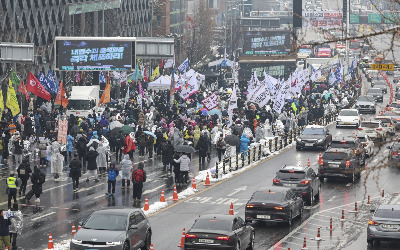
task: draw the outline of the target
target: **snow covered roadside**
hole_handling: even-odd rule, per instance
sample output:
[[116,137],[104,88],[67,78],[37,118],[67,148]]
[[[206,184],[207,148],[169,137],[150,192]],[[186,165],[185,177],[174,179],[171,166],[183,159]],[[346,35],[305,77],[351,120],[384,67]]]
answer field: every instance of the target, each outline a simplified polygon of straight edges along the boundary
[[166,202],[155,202],[155,203],[150,205],[149,208],[150,209],[146,211],[145,212],[143,207],[142,210],[146,216],[147,216],[154,213],[159,211],[164,208],[168,206],[168,203]]
[[[70,242],[69,240],[65,240],[59,243],[55,244],[54,243],[54,247],[53,250],[69,250],[70,248]],[[44,249],[47,250],[49,249]]]

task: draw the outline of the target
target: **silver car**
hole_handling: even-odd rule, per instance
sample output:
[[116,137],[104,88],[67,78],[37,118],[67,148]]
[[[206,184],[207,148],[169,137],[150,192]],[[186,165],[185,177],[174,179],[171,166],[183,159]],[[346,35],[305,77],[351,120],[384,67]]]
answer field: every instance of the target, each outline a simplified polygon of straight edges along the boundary
[[376,242],[379,242],[381,240],[400,240],[400,205],[380,205],[375,211],[372,217],[368,222],[367,235],[367,240],[368,244],[372,245]]
[[115,250],[150,249],[152,231],[148,220],[141,209],[133,208],[123,208],[121,209],[106,209],[93,212],[86,221],[82,224],[82,228],[72,237],[70,248],[72,250],[81,250],[94,249]]

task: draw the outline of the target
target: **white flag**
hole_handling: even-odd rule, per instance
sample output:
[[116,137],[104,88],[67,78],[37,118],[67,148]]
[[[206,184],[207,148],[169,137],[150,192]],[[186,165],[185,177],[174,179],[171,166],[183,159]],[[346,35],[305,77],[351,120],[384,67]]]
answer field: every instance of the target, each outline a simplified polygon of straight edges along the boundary
[[237,108],[237,99],[236,90],[236,86],[234,85],[232,89],[232,93],[230,99],[228,109],[229,120],[230,126],[232,123],[233,113],[233,109]]
[[196,75],[193,75],[186,84],[185,83],[183,87],[182,85],[182,90],[180,94],[181,97],[185,100],[186,100],[193,94],[198,92],[198,85],[196,77]]
[[263,85],[262,85],[256,90],[252,96],[250,101],[257,104],[261,108],[266,105],[269,100],[271,99],[270,94],[268,88],[266,84],[265,84]]
[[164,67],[164,69],[170,68],[174,66],[174,59],[169,59],[165,62]]
[[279,93],[275,101],[274,100],[273,110],[278,113],[280,114],[285,103],[285,94],[283,93]]

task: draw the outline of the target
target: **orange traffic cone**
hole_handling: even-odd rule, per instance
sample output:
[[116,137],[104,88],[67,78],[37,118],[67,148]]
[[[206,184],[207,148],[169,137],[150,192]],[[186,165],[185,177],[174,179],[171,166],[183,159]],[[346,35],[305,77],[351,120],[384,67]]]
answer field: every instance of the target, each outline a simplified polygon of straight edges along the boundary
[[149,210],[148,197],[146,196],[145,200],[144,211],[148,211]]
[[154,250],[153,245],[154,244],[151,244],[150,249],[150,250]]
[[81,227],[79,224],[78,228],[78,232],[81,228]]
[[197,190],[196,181],[195,182],[195,177],[193,177],[192,185],[192,189]]
[[178,201],[179,200],[177,192],[176,185],[174,187],[174,191],[172,200],[174,201]]
[[72,223],[72,236],[76,233],[76,229],[74,223]]
[[308,158],[307,166],[310,167],[310,160]]
[[181,241],[178,247],[184,247],[185,239],[185,228],[183,228],[183,233],[182,234]]
[[318,163],[321,164],[322,160],[322,153],[320,152],[318,160]]
[[164,189],[162,189],[160,200],[160,202],[165,202]]
[[48,249],[54,249],[53,242],[52,234],[50,232],[49,236],[48,245]]
[[233,204],[232,201],[230,207],[229,211],[229,215],[234,215],[233,206]]
[[209,178],[209,174],[207,171],[207,175],[206,180],[204,186],[211,186]]

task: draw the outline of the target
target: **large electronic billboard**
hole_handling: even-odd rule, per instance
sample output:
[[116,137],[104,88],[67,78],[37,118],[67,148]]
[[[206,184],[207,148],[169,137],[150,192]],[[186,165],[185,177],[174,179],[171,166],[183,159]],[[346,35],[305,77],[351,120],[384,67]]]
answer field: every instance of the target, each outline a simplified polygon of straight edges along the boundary
[[252,63],[239,63],[240,71],[239,69],[240,81],[246,81],[250,80],[253,72],[255,72],[259,79],[264,79],[263,73],[264,71],[268,74],[276,78],[280,77],[280,79],[284,78],[287,79],[292,72],[296,69],[296,62],[292,60],[284,61],[276,61]]
[[101,71],[103,70],[108,71],[112,70],[119,71],[128,71],[132,70],[132,62],[135,61],[135,42],[133,38],[131,40],[114,38],[114,40],[101,38],[94,39],[92,38],[81,38],[77,40],[73,38],[69,39],[66,37],[56,41],[56,69],[61,70],[74,71],[78,70],[87,71]]
[[286,55],[290,53],[291,44],[290,37],[290,31],[247,31],[243,33],[243,42],[244,40],[243,48],[243,54],[247,56],[248,55]]

